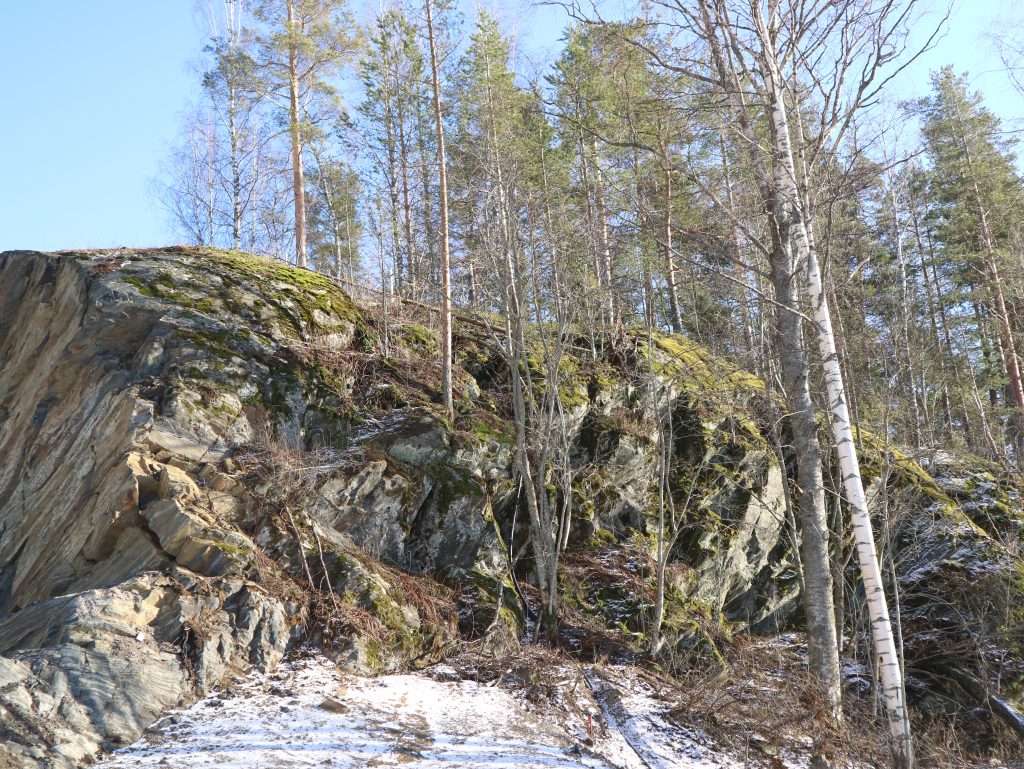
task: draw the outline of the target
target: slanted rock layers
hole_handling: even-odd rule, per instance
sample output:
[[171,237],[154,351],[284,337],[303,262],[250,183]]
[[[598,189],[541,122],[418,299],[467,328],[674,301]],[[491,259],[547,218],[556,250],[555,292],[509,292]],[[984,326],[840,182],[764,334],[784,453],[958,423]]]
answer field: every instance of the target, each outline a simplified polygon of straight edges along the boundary
[[[248,668],[270,668],[300,640],[329,644],[340,664],[367,673],[436,660],[462,635],[481,638],[495,652],[514,646],[526,623],[520,586],[530,580],[530,551],[512,467],[512,429],[505,416],[502,357],[484,320],[456,324],[457,419],[449,423],[437,403],[436,339],[428,329],[410,322],[382,324],[376,307],[358,308],[338,286],[313,273],[240,253],[191,248],[0,254],[0,766],[72,767],[101,751],[132,741],[162,712]],[[670,414],[674,427],[672,490],[682,527],[669,555],[664,663],[715,658],[716,647],[738,630],[768,633],[799,619],[799,585],[785,497],[788,472],[767,439],[763,384],[680,337],[633,335],[608,353],[569,352],[561,388],[572,467],[572,522],[562,588],[569,622],[618,634],[622,649],[639,654],[650,617],[658,472],[658,419]],[[972,617],[997,635],[1021,609],[1023,568],[1008,541],[1022,525],[1013,490],[994,476],[952,472],[949,457],[933,457],[928,473],[910,457],[865,464],[898,534],[897,574],[909,622],[963,639],[930,595],[938,581],[979,570],[1008,590],[999,607],[958,598],[957,618]],[[1017,693],[1019,642],[992,641],[1001,667],[965,671],[988,680],[998,673],[1009,696]],[[641,383],[634,371],[640,361],[653,376]]]

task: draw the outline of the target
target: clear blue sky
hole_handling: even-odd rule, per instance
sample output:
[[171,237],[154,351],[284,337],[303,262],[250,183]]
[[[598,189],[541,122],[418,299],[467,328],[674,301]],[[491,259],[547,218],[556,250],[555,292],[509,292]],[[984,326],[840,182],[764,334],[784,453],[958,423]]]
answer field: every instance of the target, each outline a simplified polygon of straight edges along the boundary
[[164,219],[146,190],[178,128],[179,117],[195,81],[186,65],[199,51],[191,0],[33,0],[29,2],[4,2],[0,17],[0,69],[4,74],[0,88],[4,108],[0,131],[0,250],[15,248],[55,249],[65,247],[159,244],[169,239]]
[[[29,2],[5,2],[0,13],[0,71],[5,72],[0,89],[5,107],[0,124],[0,250],[161,245],[173,241],[165,216],[148,192],[149,181],[156,175],[178,130],[185,104],[198,96],[192,65],[202,48],[201,29],[192,0],[33,0]],[[897,84],[901,96],[922,95],[928,91],[928,70],[949,62],[971,73],[976,86],[984,91],[990,107],[1015,126],[1024,115],[1024,103],[998,72],[999,60],[983,35],[1001,15],[1005,20],[1013,12],[1014,0],[959,0],[951,28],[942,43]],[[562,11],[548,6],[531,13],[520,0],[516,10],[501,10],[492,2],[485,3],[512,30],[524,37],[524,51],[531,59],[546,58],[539,51],[560,37]],[[470,16],[474,5],[466,3]]]

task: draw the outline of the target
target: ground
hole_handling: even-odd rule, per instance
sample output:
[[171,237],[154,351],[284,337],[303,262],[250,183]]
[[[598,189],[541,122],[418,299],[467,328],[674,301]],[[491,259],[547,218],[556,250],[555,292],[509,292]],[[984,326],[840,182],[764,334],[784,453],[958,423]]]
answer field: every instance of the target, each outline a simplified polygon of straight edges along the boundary
[[[328,766],[338,768],[405,766],[421,769],[451,767],[463,769],[568,769],[575,766],[599,769],[727,769],[749,765],[749,756],[730,755],[698,730],[681,726],[669,716],[673,703],[635,668],[596,666],[551,668],[544,683],[518,680],[515,670],[486,683],[462,677],[467,673],[443,664],[415,674],[364,678],[342,673],[320,653],[303,649],[272,674],[253,674],[227,689],[213,692],[188,709],[168,714],[148,730],[145,738],[96,765],[105,769],[160,766],[172,769],[275,769]],[[791,754],[780,759],[784,767],[806,767],[805,761]]]

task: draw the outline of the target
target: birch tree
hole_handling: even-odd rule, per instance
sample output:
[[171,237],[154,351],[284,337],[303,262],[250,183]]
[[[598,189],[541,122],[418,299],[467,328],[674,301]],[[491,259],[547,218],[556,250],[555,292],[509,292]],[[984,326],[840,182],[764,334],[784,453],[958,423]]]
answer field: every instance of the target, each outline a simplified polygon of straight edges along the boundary
[[778,354],[781,361],[798,466],[810,661],[836,717],[840,717],[837,642],[829,563],[829,552],[815,409],[808,387],[809,363],[801,343],[804,320],[815,336],[828,394],[829,415],[865,589],[885,705],[893,741],[894,764],[900,767],[911,766],[913,755],[899,659],[897,655],[859,468],[853,429],[815,237],[815,174],[835,159],[857,114],[876,100],[882,87],[913,57],[903,57],[914,1],[864,0],[843,3],[778,0],[668,0],[658,5],[670,22],[680,19],[702,41],[713,66],[701,67],[699,59],[684,52],[670,61],[653,51],[666,67],[684,71],[718,91],[749,156],[771,229],[771,248],[765,248],[775,289]]

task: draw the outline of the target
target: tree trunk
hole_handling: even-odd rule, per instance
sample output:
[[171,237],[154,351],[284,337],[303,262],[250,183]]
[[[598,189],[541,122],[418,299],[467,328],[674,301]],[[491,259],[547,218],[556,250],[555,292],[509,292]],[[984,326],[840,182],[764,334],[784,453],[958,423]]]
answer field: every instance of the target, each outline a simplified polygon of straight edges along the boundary
[[289,128],[290,126],[293,176],[295,242],[296,263],[299,267],[306,268],[306,213],[303,166],[302,161],[302,141],[299,108],[299,79],[296,44],[294,40],[295,30],[294,0],[287,0],[287,21],[289,40],[288,56],[289,90]]
[[[599,298],[603,293],[604,281],[601,254],[601,242],[598,233],[599,225],[592,192],[592,185],[590,181],[590,162],[582,134],[582,129],[577,129],[577,141],[579,152],[584,195],[586,199],[587,217],[589,221],[592,244],[593,273]],[[599,302],[599,307],[604,303]]]
[[241,249],[241,217],[242,213],[241,200],[241,170],[240,165],[237,120],[237,111],[235,89],[233,83],[229,88],[229,105],[228,110],[229,126],[230,159],[232,194],[232,242],[234,250]]
[[[772,50],[767,29],[763,29],[762,39],[768,48],[765,53],[766,81],[772,85],[771,117],[777,164],[776,182],[792,222],[793,236],[800,264],[806,274],[806,285],[824,372],[836,451],[848,503],[870,618],[874,643],[893,746],[895,765],[901,768],[914,765],[909,721],[903,699],[902,671],[893,633],[873,536],[872,527],[863,486],[829,309],[822,283],[817,257],[813,247],[800,199],[786,108],[783,95],[783,80]],[[837,653],[835,683],[838,684],[838,657]]]
[[[933,340],[939,353],[943,418],[943,434],[946,439],[951,439],[953,432],[952,409],[947,370],[947,358],[952,358],[952,351],[949,345],[943,350],[943,339],[940,334],[935,301],[932,294],[932,288],[927,265],[924,244],[919,225],[915,202],[911,201],[910,212],[922,275],[922,283],[925,294]],[[964,407],[965,429],[969,432],[969,423]],[[948,344],[948,332],[946,338]]]
[[1024,385],[1012,327],[1002,288],[1002,280],[998,267],[993,238],[988,221],[987,213],[974,172],[974,163],[963,127],[962,119],[958,110],[957,119],[961,134],[967,171],[970,178],[978,212],[981,241],[985,254],[985,262],[989,273],[990,287],[993,297],[1006,357],[1006,369],[1016,409],[1015,420],[1015,444],[1019,449],[1021,436],[1021,411],[1024,407]]
[[[740,231],[734,222],[730,222],[730,228],[732,237],[733,259],[733,271],[736,279],[737,295],[740,307],[743,324],[744,341],[748,358],[748,367],[753,369],[755,350],[753,326],[749,303],[745,286],[748,278],[746,269],[743,263],[743,255]],[[736,205],[729,165],[726,144],[724,134],[724,128],[719,128],[719,134],[723,179],[725,190],[726,203],[731,214],[736,215]]]
[[450,419],[454,418],[452,370],[452,330],[451,285],[448,216],[446,161],[440,89],[439,69],[432,13],[432,0],[425,0],[426,17],[430,52],[433,104],[437,143],[441,245],[440,254],[441,262],[440,266],[442,283],[442,365],[443,369],[442,382],[442,396],[444,405]]
[[600,167],[595,139],[592,143],[591,149],[594,157],[594,166],[596,205],[598,221],[597,228],[599,251],[606,289],[605,310],[610,324],[615,325],[618,319],[617,315],[614,274],[610,243],[607,208],[603,173]]
[[677,273],[672,246],[672,169],[667,144],[663,143],[661,149],[663,172],[663,204],[664,208],[663,233],[663,241],[664,259],[670,314],[670,322],[674,333],[682,333],[683,328],[677,288]]
[[804,601],[807,615],[809,668],[821,683],[829,708],[836,717],[840,716],[840,673],[830,557],[828,520],[824,489],[821,448],[817,433],[818,425],[815,407],[809,390],[809,367],[806,355],[800,316],[797,312],[799,301],[794,288],[795,265],[788,229],[780,222],[771,264],[775,298],[778,303],[776,340],[796,457],[798,496],[797,504],[801,525],[801,557],[804,575]]
[[903,246],[903,233],[899,223],[899,209],[894,180],[891,173],[889,179],[889,190],[894,226],[894,233],[897,258],[900,274],[902,334],[903,350],[906,360],[907,374],[905,379],[907,383],[907,398],[912,411],[912,441],[916,449],[922,445],[922,420],[918,404],[910,339],[911,333],[907,271]]
[[397,94],[396,104],[397,110],[397,121],[399,148],[399,157],[402,185],[403,224],[404,228],[406,256],[405,260],[408,272],[411,298],[417,298],[416,260],[414,256],[414,247],[412,227],[412,212],[410,198],[410,188],[408,168],[409,155],[407,146],[404,111],[401,94]]

